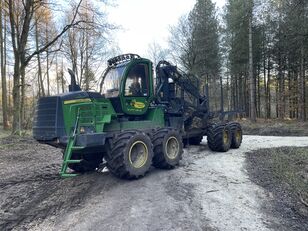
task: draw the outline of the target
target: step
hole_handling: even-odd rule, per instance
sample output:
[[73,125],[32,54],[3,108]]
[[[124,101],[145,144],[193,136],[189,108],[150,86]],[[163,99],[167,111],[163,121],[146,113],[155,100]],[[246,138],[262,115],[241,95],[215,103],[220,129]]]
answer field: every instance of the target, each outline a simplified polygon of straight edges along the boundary
[[60,172],[61,177],[70,177],[79,176],[79,174],[75,173],[66,173]]
[[81,150],[85,148],[86,147],[80,146],[73,146],[72,145],[71,150]]
[[62,161],[69,164],[79,163],[83,160],[65,160],[67,161]]

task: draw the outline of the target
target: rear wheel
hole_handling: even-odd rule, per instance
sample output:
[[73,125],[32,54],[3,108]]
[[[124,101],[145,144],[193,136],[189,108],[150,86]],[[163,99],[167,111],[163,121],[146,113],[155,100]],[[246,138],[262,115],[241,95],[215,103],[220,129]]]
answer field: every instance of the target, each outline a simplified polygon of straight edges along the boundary
[[229,124],[231,131],[232,136],[231,139],[231,148],[238,149],[240,146],[242,142],[242,130],[241,125],[237,122],[230,122]]
[[156,131],[153,136],[154,156],[153,160],[153,164],[156,168],[169,169],[174,168],[177,164],[178,166],[180,159],[181,161],[183,151],[183,147],[182,138],[178,131],[175,130],[170,128],[163,128]]
[[213,125],[208,129],[207,138],[209,148],[213,151],[224,152],[228,151],[230,149],[231,143],[231,131],[230,126],[227,125],[229,124],[220,124],[216,125]]
[[113,139],[110,141],[110,145],[109,150],[106,156],[107,166],[110,171],[115,175],[121,178],[131,179],[140,177],[144,176],[149,169],[152,163],[153,153],[151,141],[149,137],[145,133],[137,131],[125,131],[115,135]]
[[88,171],[93,171],[97,168],[98,168],[100,164],[102,161],[102,154],[98,153],[84,153],[86,154],[78,153],[72,153],[71,159],[74,160],[83,160],[79,163],[73,164],[68,164],[68,167],[76,172],[81,173],[90,172]]

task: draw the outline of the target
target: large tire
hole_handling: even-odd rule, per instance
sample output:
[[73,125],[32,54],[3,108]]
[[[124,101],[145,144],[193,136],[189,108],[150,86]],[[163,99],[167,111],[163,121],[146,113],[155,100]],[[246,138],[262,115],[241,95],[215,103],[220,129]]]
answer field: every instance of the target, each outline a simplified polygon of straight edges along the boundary
[[170,128],[164,128],[157,130],[153,135],[154,156],[153,160],[153,164],[156,168],[167,169],[171,169],[178,165],[180,160],[182,159],[183,149],[182,137],[181,136],[178,131],[175,130]]
[[72,164],[68,164],[68,167],[76,172],[81,173],[90,172],[88,171],[93,171],[97,168],[98,168],[100,164],[102,161],[102,154],[96,153],[88,153],[84,154],[80,153],[72,153],[71,159],[73,160],[77,160],[81,159],[82,160],[80,163]]
[[213,151],[221,152],[225,152],[229,150],[231,145],[231,130],[228,124],[220,124],[216,125],[213,125],[208,129],[207,138],[209,148]]
[[242,130],[241,125],[237,122],[230,122],[229,124],[231,131],[232,136],[231,139],[231,148],[236,149],[238,149],[240,146],[242,142]]
[[112,173],[118,177],[126,179],[136,179],[144,176],[149,169],[152,163],[153,153],[153,149],[151,141],[149,137],[145,133],[138,131],[124,131],[124,132],[116,134],[113,138],[109,143],[109,148],[108,152],[106,156],[107,166]]

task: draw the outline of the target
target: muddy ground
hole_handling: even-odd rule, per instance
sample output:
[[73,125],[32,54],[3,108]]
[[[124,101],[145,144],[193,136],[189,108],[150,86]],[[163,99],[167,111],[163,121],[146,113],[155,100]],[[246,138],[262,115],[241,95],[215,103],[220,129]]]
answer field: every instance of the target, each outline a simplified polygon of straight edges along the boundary
[[[200,146],[191,146],[185,149],[183,159],[179,167],[170,171],[157,170],[153,168],[147,176],[139,180],[129,181],[121,180],[114,177],[108,172],[96,172],[83,175],[73,178],[61,179],[58,174],[61,164],[61,151],[45,145],[40,144],[29,138],[0,138],[0,230],[173,230],[289,230],[281,220],[281,216],[264,211],[264,205],[274,203],[273,195],[266,189],[256,184],[246,170],[245,153],[249,152],[253,155],[253,150],[283,146],[308,146],[308,137],[277,137],[245,136],[241,148],[224,153],[214,153],[209,150],[205,138]],[[284,217],[286,221],[293,217]]]
[[[247,168],[251,180],[257,184],[265,188],[272,198],[272,203],[263,204],[263,211],[270,214],[274,214],[275,216],[280,218],[281,223],[289,230],[308,230],[308,147],[301,148],[281,147],[282,148],[268,149],[262,149],[258,150],[253,153],[247,153],[246,164],[247,162],[246,170]],[[292,218],[290,219],[285,219],[285,217]]]

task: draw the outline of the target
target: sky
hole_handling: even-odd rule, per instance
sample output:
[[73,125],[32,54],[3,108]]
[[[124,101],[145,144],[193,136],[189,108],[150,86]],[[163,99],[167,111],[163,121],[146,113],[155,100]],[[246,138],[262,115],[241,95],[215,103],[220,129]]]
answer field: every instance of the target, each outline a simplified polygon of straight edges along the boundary
[[[122,53],[135,53],[145,57],[146,55],[150,44],[154,42],[159,44],[164,48],[166,48],[169,34],[169,29],[171,25],[176,25],[179,17],[188,13],[193,7],[195,3],[195,0],[116,0],[116,7],[109,7],[108,13],[110,22],[122,27],[122,28],[114,34],[114,38]],[[217,6],[221,7],[225,4],[225,0],[214,0]]]

